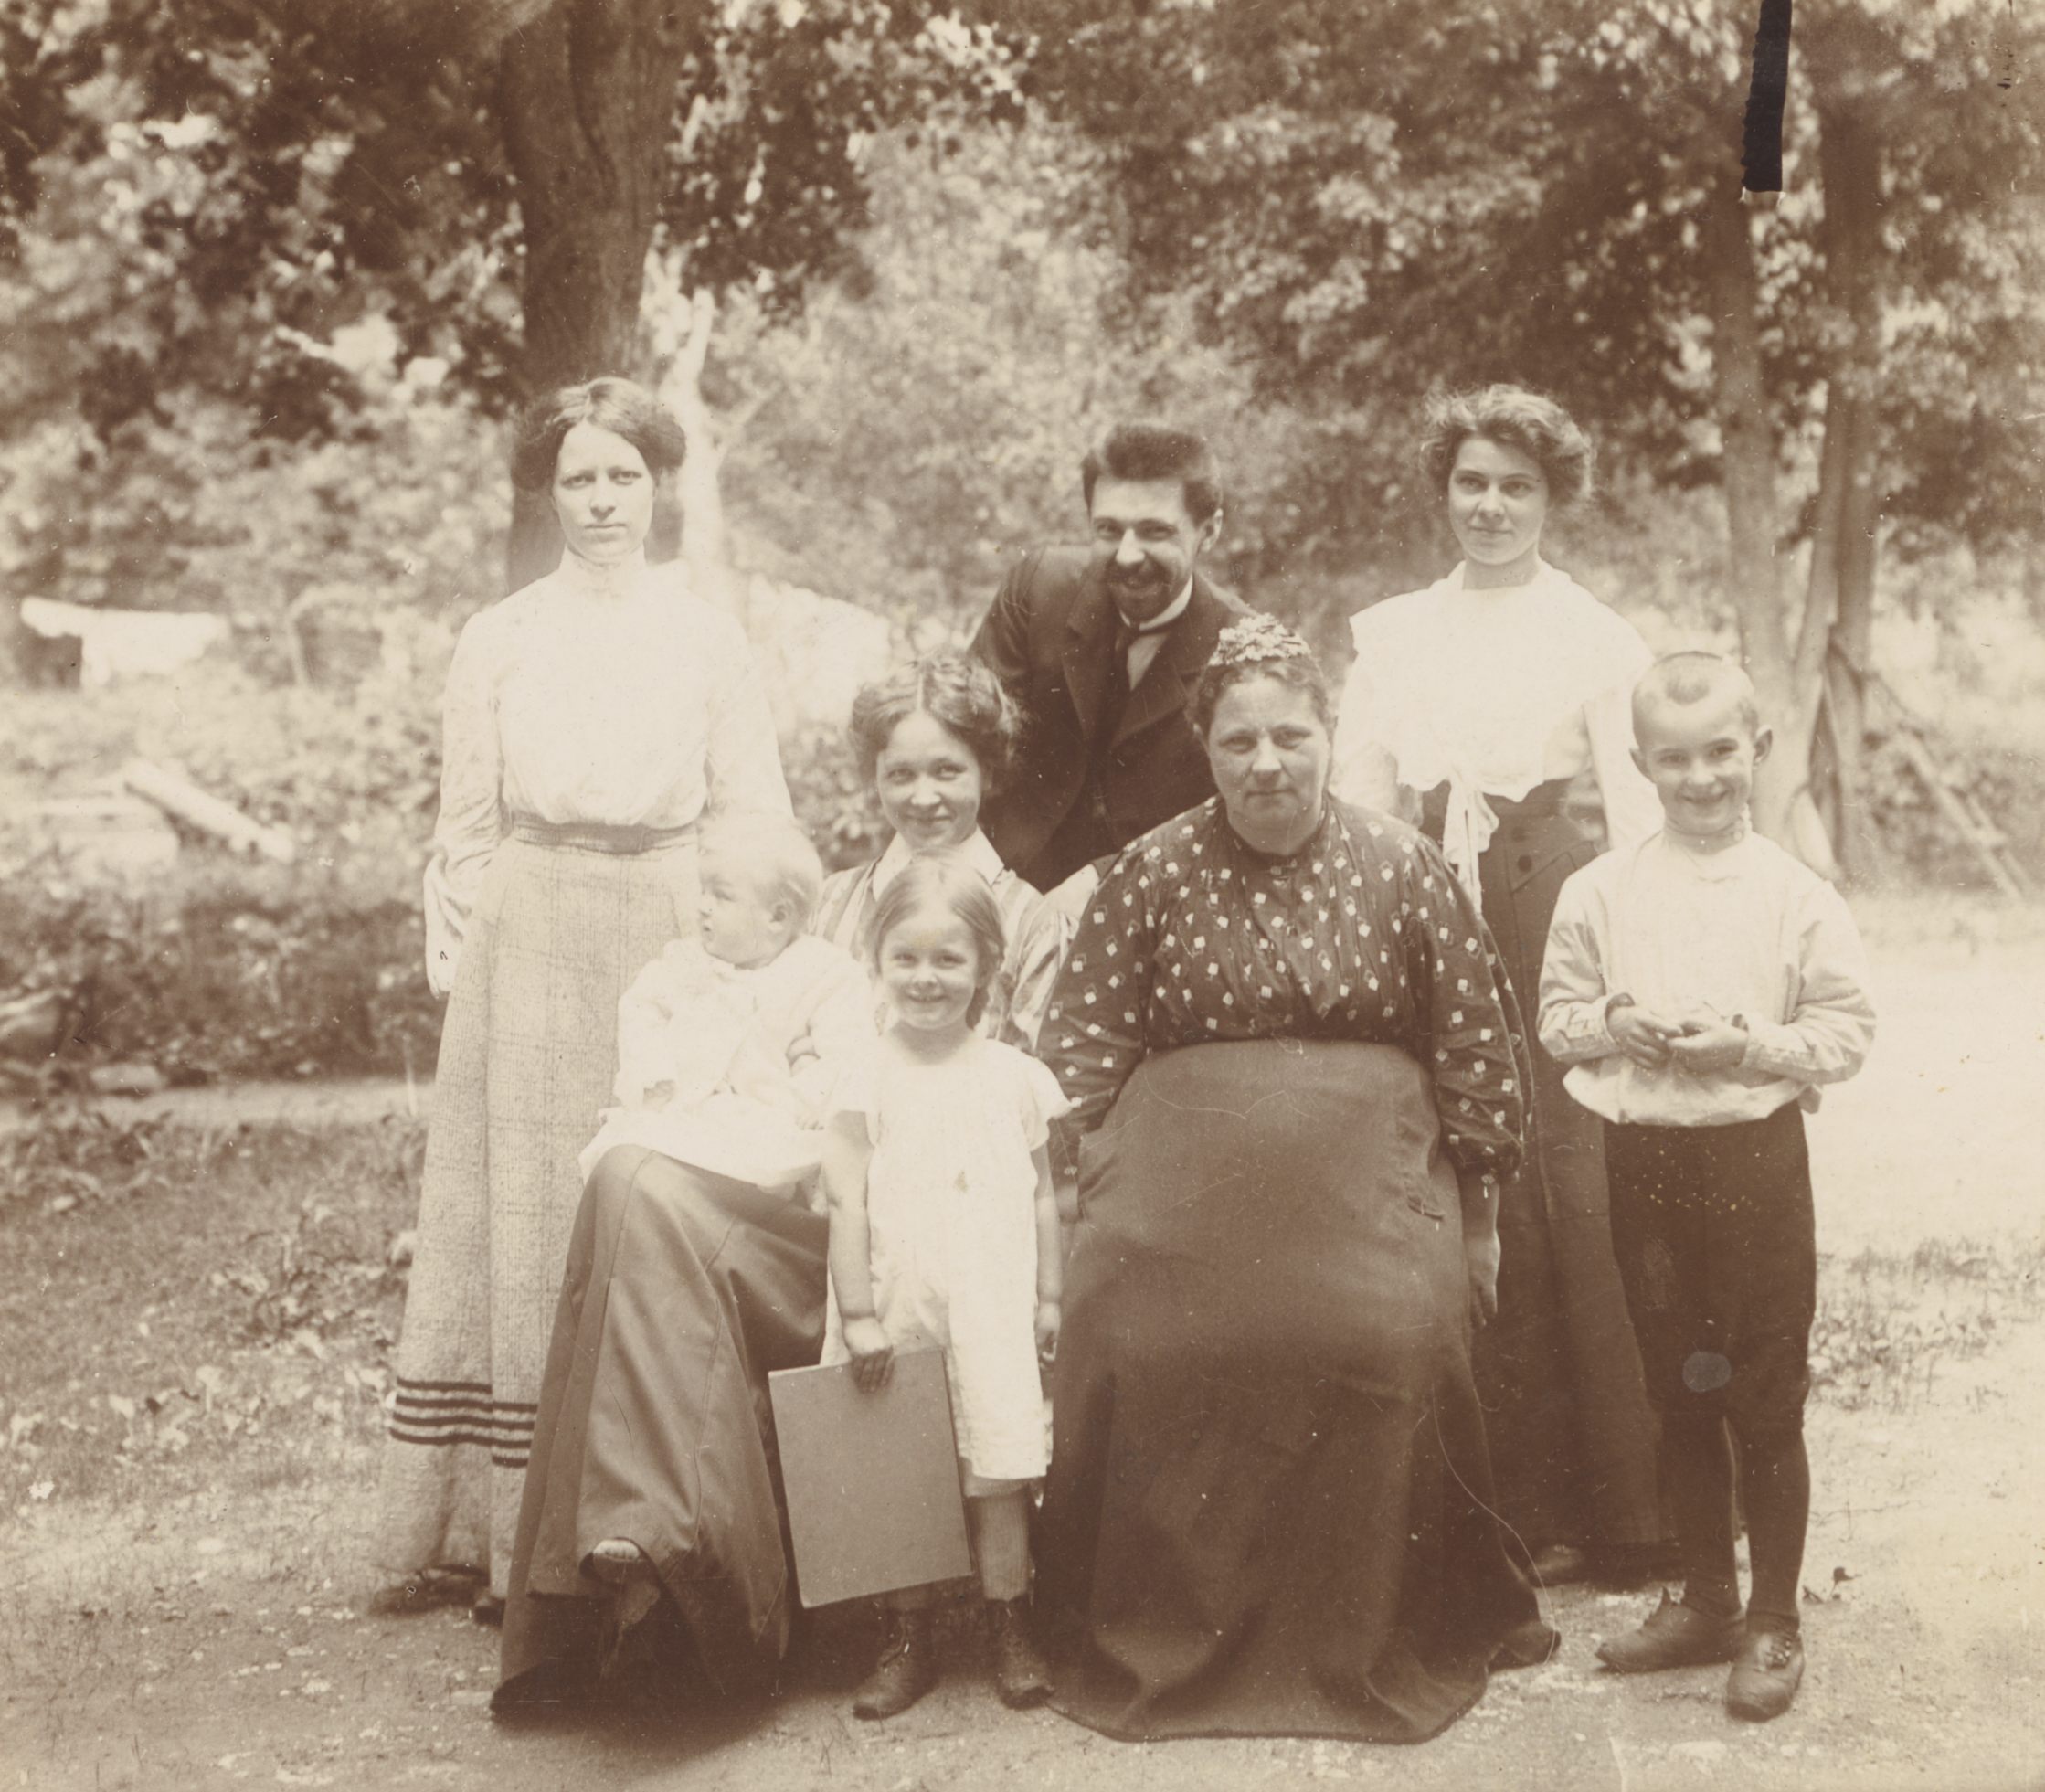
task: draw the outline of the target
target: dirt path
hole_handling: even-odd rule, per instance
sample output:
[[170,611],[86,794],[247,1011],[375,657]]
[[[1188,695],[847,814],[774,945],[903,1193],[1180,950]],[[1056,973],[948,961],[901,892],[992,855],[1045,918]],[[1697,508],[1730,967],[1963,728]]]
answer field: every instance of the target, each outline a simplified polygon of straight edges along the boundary
[[2045,1784],[2045,1532],[2036,1492],[2045,1472],[2032,1412],[2045,1369],[2045,1325],[2033,1323],[1896,1416],[1815,1409],[1817,1509],[1807,1573],[1810,1676],[1794,1713],[1767,1727],[1735,1725],[1722,1714],[1718,1670],[1618,1681],[1595,1670],[1595,1638],[1637,1620],[1642,1599],[1564,1588],[1551,1602],[1566,1647],[1546,1669],[1499,1679],[1474,1713],[1436,1744],[1404,1751],[1309,1742],[1196,1743],[1137,1748],[1101,1741],[1047,1713],[1011,1714],[995,1704],[968,1657],[921,1707],[885,1727],[853,1723],[843,1706],[860,1664],[848,1646],[811,1648],[789,1694],[767,1712],[624,1713],[515,1733],[493,1725],[485,1712],[495,1638],[453,1610],[405,1618],[367,1617],[366,1507],[360,1486],[336,1487],[319,1502],[249,1488],[153,1513],[36,1508],[14,1531],[0,1724],[0,1783],[37,1788],[414,1785],[538,1792],[568,1785],[906,1792],[958,1786],[1086,1787],[1093,1792],[1381,1781],[1425,1787],[2015,1787]]
[[[333,1081],[260,1081],[171,1088],[143,1097],[110,1096],[94,1098],[94,1109],[124,1125],[160,1120],[197,1128],[223,1128],[243,1124],[286,1125],[307,1128],[370,1124],[387,1119],[419,1119],[428,1114],[431,1097],[431,1083],[408,1083],[400,1077]],[[20,1126],[30,1118],[28,1110],[18,1101],[0,1101],[0,1132]]]

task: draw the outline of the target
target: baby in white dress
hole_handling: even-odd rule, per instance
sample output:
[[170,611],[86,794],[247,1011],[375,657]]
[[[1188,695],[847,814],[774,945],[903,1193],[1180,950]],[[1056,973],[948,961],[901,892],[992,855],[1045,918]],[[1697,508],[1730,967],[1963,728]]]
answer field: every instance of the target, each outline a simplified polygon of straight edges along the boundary
[[638,975],[620,1002],[616,1105],[602,1111],[600,1129],[578,1159],[585,1180],[612,1146],[649,1146],[685,1164],[771,1190],[792,1190],[812,1180],[819,1164],[825,1121],[840,1074],[871,1051],[874,1010],[867,974],[843,949],[804,932],[821,890],[821,866],[813,846],[791,822],[748,817],[721,823],[705,837],[700,854],[701,896],[697,934],[674,940]]

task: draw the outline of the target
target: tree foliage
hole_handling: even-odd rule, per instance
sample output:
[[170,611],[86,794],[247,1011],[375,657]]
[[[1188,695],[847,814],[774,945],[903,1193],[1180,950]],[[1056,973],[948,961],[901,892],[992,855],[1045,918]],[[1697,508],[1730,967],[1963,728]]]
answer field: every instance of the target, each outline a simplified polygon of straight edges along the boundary
[[[1789,740],[1770,819],[1784,831],[1817,726],[1833,624],[1868,608],[1878,539],[1912,552],[1958,540],[1993,550],[2029,530],[2045,385],[2045,239],[2036,206],[2045,133],[2036,82],[2019,77],[2045,57],[2045,26],[1984,0],[1815,0],[1796,12],[1785,206],[1763,218],[1738,207],[1738,151],[1751,18],[1711,0],[1542,0],[1449,9],[1407,0],[1361,10],[1327,0],[1086,10],[1039,0],[1023,11],[1039,36],[1032,93],[1089,133],[1112,176],[1112,228],[1134,262],[1136,300],[1188,294],[1205,334],[1261,356],[1266,386],[1342,427],[1351,443],[1347,505],[1330,513],[1315,551],[1385,555],[1387,529],[1415,498],[1400,450],[1427,387],[1504,378],[1549,388],[1600,429],[1610,457],[1663,487],[1715,486],[1727,504],[1724,597]],[[1799,543],[1810,546],[1805,591],[1792,591],[1781,570]]]
[[692,284],[736,285],[790,305],[810,279],[844,267],[844,234],[864,210],[864,143],[894,119],[1001,110],[1011,86],[993,33],[882,0],[370,0],[343,7],[312,0],[26,0],[0,30],[0,222],[38,335],[55,353],[21,358],[0,407],[28,420],[75,406],[102,442],[188,387],[246,405],[254,432],[293,440],[332,431],[353,398],[320,346],[370,315],[390,322],[403,355],[443,363],[457,389],[497,411],[529,389],[634,366],[642,269],[656,245],[685,254]]

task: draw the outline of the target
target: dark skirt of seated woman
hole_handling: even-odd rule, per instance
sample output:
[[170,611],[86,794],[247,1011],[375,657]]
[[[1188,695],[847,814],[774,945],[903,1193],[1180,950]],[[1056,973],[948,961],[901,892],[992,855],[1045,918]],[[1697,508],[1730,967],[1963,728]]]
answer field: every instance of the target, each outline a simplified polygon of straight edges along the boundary
[[[649,1614],[662,1595],[687,1633],[697,1670],[719,1691],[738,1695],[769,1689],[788,1644],[792,1588],[767,1387],[769,1371],[814,1363],[822,1340],[827,1223],[799,1203],[691,1168],[641,1147],[610,1150],[591,1174],[577,1219],[550,1346],[514,1552],[496,1708],[501,1713],[577,1695],[593,1686],[623,1628]],[[635,1544],[646,1572],[619,1576],[615,1562],[591,1559],[599,1544]]]
[[1039,1602],[1072,1652],[1057,1706],[1087,1725],[1126,1738],[1273,1734],[1416,1742],[1439,1732],[1481,1696],[1493,1656],[1513,1633],[1539,1626],[1536,1604],[1491,1515],[1489,1458],[1470,1371],[1466,1277],[1457,1181],[1441,1150],[1433,1092],[1419,1063],[1389,1045],[1278,1040],[1195,1046],[1145,1059],[1084,1154],[1080,1222],[1071,1259],[1055,1390],[1054,1461],[1040,1543]]

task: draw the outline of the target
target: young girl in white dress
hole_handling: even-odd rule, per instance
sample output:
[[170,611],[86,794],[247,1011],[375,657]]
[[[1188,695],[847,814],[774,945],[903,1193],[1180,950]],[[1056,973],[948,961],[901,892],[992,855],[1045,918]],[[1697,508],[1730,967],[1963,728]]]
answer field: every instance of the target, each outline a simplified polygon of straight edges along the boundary
[[[822,1361],[850,1363],[862,1388],[885,1385],[895,1351],[933,1346],[944,1351],[980,1586],[994,1617],[995,1688],[1006,1704],[1030,1705],[1047,1696],[1050,1678],[1027,1626],[1029,1488],[1048,1466],[1039,1364],[1054,1353],[1060,1324],[1061,1268],[1057,1213],[1047,1154],[1048,1123],[1067,1108],[1052,1074],[1024,1053],[973,1032],[1004,952],[1000,913],[985,878],[956,858],[941,854],[914,858],[880,896],[874,934],[874,968],[891,1016],[866,1074],[842,1076],[824,1149],[832,1298]],[[906,1710],[936,1682],[934,1646],[924,1588],[889,1598],[877,1666],[853,1700],[855,1715],[877,1719]]]

